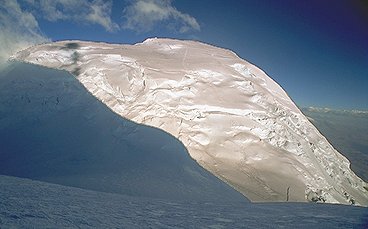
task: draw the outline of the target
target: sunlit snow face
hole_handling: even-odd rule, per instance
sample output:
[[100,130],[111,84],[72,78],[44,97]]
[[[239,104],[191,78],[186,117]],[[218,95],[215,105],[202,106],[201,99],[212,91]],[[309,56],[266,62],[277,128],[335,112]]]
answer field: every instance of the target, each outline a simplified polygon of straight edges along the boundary
[[[187,148],[190,155],[204,167],[241,191],[252,200],[259,201],[265,200],[274,201],[284,200],[285,188],[291,187],[290,201],[306,201],[305,193],[313,193],[329,202],[349,203],[349,199],[344,196],[344,192],[352,193],[360,198],[361,204],[366,200],[362,182],[349,168],[349,162],[336,151],[299,110],[282,88],[260,69],[236,56],[233,52],[197,42],[165,39],[151,39],[142,43],[130,46],[125,45],[98,44],[87,42],[81,42],[75,47],[62,42],[36,47],[27,54],[29,50],[19,54],[19,58],[35,63],[67,70],[75,74],[80,82],[96,97],[116,113],[133,121],[160,128],[178,138]],[[37,59],[37,55],[62,50],[60,57],[54,55],[52,61],[45,59]],[[65,59],[68,54],[70,59]]]

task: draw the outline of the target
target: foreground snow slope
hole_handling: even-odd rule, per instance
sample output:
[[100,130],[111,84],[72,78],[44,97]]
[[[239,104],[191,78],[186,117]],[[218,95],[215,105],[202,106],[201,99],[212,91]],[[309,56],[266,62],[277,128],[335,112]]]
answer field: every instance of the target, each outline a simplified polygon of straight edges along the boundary
[[352,202],[362,205],[368,205],[368,192],[365,188],[366,184],[349,169],[350,162],[335,150],[299,110],[282,88],[257,67],[239,58],[231,51],[192,41],[182,41],[166,39],[149,39],[141,43],[134,45],[120,45],[75,41],[64,41],[36,46],[17,53],[15,59],[45,66],[70,71],[95,96],[110,107],[117,114],[134,121],[163,129],[179,139],[187,148],[189,153],[201,165],[248,197],[251,201],[306,201],[306,200],[348,204]]
[[243,196],[201,167],[189,155],[183,144],[174,137],[159,129],[135,123],[116,114],[87,91],[72,75],[67,72],[23,63],[13,63],[4,71],[0,73],[0,174],[28,178],[87,189],[113,193],[118,193],[135,196],[185,201],[240,202],[247,202]]
[[322,204],[290,203],[246,204],[238,203],[186,202],[141,198],[136,198],[128,196],[87,190],[0,175],[0,228],[136,228],[294,228],[366,228],[368,221],[368,209],[363,207]]

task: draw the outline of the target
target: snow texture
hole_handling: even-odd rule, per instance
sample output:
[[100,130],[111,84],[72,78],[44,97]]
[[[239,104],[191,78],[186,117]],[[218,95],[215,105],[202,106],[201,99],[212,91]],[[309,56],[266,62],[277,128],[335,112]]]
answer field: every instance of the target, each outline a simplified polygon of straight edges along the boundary
[[0,77],[0,174],[27,178],[76,187],[112,193],[121,193],[127,195],[185,201],[204,200],[218,202],[246,202],[245,198],[240,194],[197,164],[189,155],[182,143],[172,136],[163,131],[156,128],[138,124],[120,117],[93,96],[70,74],[66,72],[23,63],[12,63]]
[[5,176],[0,175],[0,228],[7,228],[135,228],[294,228],[357,228],[365,228],[368,224],[368,208],[349,206],[322,204],[294,203],[253,204],[231,203],[218,204],[211,202],[185,202],[143,198],[136,198],[124,195],[99,192],[41,182]]
[[[202,166],[230,185],[253,201],[312,201],[334,203],[368,205],[367,184],[351,171],[349,161],[332,147],[296,106],[281,87],[257,67],[241,59],[231,51],[192,41],[184,41],[165,39],[148,39],[142,43],[134,45],[122,45],[76,41],[65,41],[35,46],[18,53],[13,59],[69,71],[96,97],[117,114],[135,122],[159,128],[173,135],[183,143],[191,156]],[[285,196],[289,189],[289,197]]]

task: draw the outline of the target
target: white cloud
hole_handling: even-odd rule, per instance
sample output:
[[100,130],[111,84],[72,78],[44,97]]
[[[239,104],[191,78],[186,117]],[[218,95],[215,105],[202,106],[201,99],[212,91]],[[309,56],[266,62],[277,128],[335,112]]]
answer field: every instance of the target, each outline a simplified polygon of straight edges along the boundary
[[99,0],[94,2],[95,3],[90,6],[91,7],[91,11],[89,13],[86,17],[87,21],[89,21],[93,23],[101,25],[108,31],[114,31],[120,28],[119,27],[119,26],[111,20],[110,16],[112,7],[112,1],[107,1]]
[[91,1],[85,0],[24,0],[19,2],[24,3],[23,7],[27,5],[27,10],[21,6],[17,0],[0,0],[0,65],[6,62],[9,57],[16,52],[32,45],[45,42],[50,41],[46,36],[42,34],[35,16],[36,13],[50,21],[67,20],[74,21],[80,23],[88,23],[100,25],[108,31],[114,31],[119,29],[118,25],[112,21],[110,16],[112,7],[112,1],[96,0]]
[[125,20],[124,28],[131,29],[140,32],[146,32],[152,30],[155,25],[161,23],[167,23],[167,27],[172,27],[173,25],[169,23],[175,23],[174,27],[181,33],[187,32],[191,30],[200,31],[200,26],[196,19],[188,14],[183,13],[179,11],[171,5],[171,0],[133,0],[130,5],[125,8],[123,12],[123,16]]
[[34,0],[30,2],[36,9],[40,10],[42,14],[45,19],[50,21],[67,20],[76,22],[81,23],[87,23],[96,24],[101,26],[110,32],[118,30],[119,26],[113,22],[110,16],[112,7],[112,1],[96,0],[92,1],[84,0]]
[[1,1],[0,8],[0,63],[4,63],[11,55],[20,50],[35,44],[44,42],[49,41],[41,32],[36,19],[33,14],[22,9],[16,0],[7,0],[5,1]]
[[84,8],[83,3],[82,1],[59,0],[52,1],[48,0],[35,0],[33,4],[37,7],[36,8],[40,9],[42,13],[44,18],[50,21],[64,20],[71,19],[72,16],[77,14],[78,10]]

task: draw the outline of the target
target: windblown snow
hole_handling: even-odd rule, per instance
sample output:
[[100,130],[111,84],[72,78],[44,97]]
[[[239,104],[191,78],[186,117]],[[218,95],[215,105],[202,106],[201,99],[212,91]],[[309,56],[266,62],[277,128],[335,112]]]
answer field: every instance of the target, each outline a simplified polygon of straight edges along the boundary
[[194,228],[288,228],[308,229],[343,228],[365,229],[368,221],[368,213],[366,208],[354,206],[342,206],[326,204],[286,203],[245,204],[241,202],[228,202],[220,204],[212,202],[191,202],[144,198],[88,190],[7,176],[0,175],[0,222],[1,228],[117,228],[142,229],[147,228],[151,229]]
[[159,128],[173,135],[183,143],[191,156],[203,167],[236,189],[252,201],[308,201],[349,204],[368,205],[368,185],[351,171],[349,161],[332,147],[296,106],[281,87],[257,67],[241,59],[231,51],[197,42],[166,39],[148,39],[142,43],[134,45],[126,45],[73,41],[63,41],[35,46],[15,54],[14,59],[48,67],[69,71],[97,98],[119,115],[135,122]]

